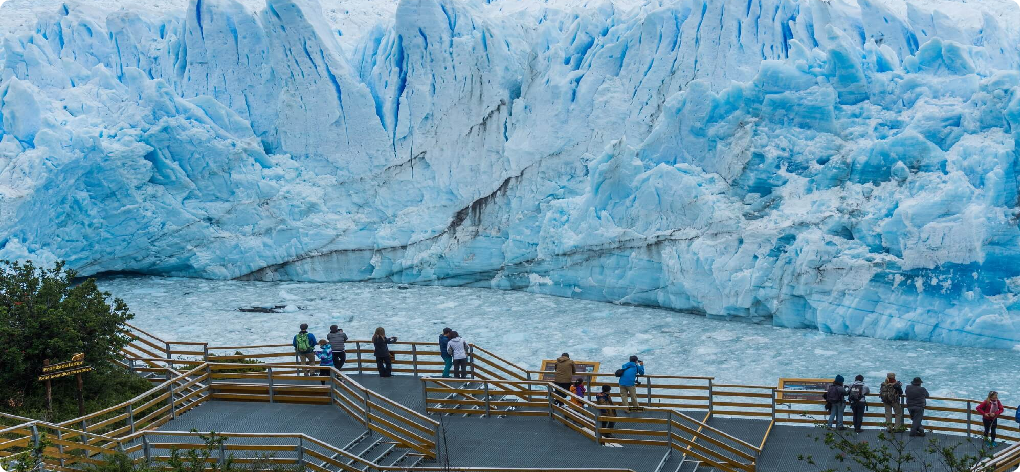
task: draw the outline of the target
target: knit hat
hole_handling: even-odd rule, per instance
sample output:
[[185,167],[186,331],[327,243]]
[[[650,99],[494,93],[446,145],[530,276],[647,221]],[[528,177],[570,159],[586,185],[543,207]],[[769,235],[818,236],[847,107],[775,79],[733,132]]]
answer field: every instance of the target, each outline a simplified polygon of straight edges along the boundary
[[842,375],[837,375],[835,378],[834,383],[840,384],[844,383],[844,379]]
[[912,384],[917,385],[921,385],[922,383],[922,379],[919,377],[915,377],[912,382]]

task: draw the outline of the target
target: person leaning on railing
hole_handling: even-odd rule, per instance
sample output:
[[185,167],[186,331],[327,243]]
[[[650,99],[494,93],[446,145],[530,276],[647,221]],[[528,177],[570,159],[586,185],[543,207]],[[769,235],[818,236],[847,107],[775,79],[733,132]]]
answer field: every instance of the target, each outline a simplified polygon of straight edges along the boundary
[[372,338],[377,367],[380,377],[392,377],[392,365],[393,355],[389,350],[388,345],[397,342],[397,337],[387,337],[383,327],[378,327],[375,332]]
[[342,370],[346,360],[345,344],[348,339],[348,337],[341,328],[340,330],[337,325],[330,325],[330,331],[327,335],[327,339],[332,350],[332,358],[334,367],[338,370]]
[[453,360],[452,356],[447,352],[450,339],[451,328],[445,327],[439,337],[439,346],[440,354],[444,362],[444,366],[442,376],[444,378],[449,378]]
[[923,380],[919,377],[915,377],[911,383],[906,387],[905,392],[907,408],[911,418],[912,424],[910,436],[925,436],[922,423],[924,412],[926,405],[926,399],[930,396],[927,390],[921,386]]
[[468,343],[461,337],[457,331],[450,331],[451,338],[447,345],[448,354],[452,357],[453,369],[454,377],[463,379],[467,377],[468,355]]

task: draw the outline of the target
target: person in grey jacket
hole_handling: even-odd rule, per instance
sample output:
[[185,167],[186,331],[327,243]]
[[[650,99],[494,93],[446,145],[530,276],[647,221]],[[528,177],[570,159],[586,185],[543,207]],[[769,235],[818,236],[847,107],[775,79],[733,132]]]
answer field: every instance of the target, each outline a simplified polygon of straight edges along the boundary
[[327,339],[332,349],[332,354],[333,366],[338,370],[342,370],[346,360],[345,343],[348,339],[348,337],[341,328],[340,330],[337,325],[330,325],[330,331],[327,335]]
[[926,436],[922,424],[924,412],[926,405],[926,399],[930,397],[929,393],[925,388],[921,386],[923,380],[919,377],[915,377],[911,383],[906,387],[905,392],[907,407],[912,423],[910,432],[910,436]]

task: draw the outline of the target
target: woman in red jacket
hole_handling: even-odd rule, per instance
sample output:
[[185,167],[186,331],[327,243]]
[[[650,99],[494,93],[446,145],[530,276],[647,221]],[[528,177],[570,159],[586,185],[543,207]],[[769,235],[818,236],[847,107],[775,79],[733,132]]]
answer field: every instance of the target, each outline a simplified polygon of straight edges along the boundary
[[1004,411],[1004,407],[998,399],[997,391],[990,391],[987,398],[977,406],[976,411],[982,415],[984,427],[984,439],[986,444],[991,447],[995,446],[997,419]]

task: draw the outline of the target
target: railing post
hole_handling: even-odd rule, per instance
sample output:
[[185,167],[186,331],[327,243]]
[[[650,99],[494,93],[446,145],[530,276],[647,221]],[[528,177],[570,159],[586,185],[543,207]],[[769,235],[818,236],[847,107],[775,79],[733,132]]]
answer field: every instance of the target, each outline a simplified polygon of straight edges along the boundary
[[274,396],[274,390],[273,371],[272,367],[267,367],[268,385],[269,403],[275,403]]
[[371,421],[370,414],[370,402],[368,397],[368,393],[366,390],[362,390],[364,405],[364,415],[365,425],[369,435],[371,435],[372,431],[369,425]]
[[335,390],[336,372],[333,368],[329,369],[329,383],[328,381],[329,390],[330,404],[332,405],[336,401],[335,396]]
[[484,379],[483,384],[485,396],[485,417],[491,417],[490,403],[489,386],[489,382]]
[[169,396],[169,403],[170,407],[171,419],[173,419],[176,417],[175,396],[173,385],[173,380],[168,384]]
[[553,396],[552,387],[550,384],[546,384],[549,414],[550,419],[554,419],[553,401],[554,403]]
[[708,382],[708,416],[710,419],[713,415],[713,379],[709,377]]
[[651,407],[653,402],[652,403],[653,398],[652,389],[652,380],[650,377],[646,377],[647,383],[647,397],[648,407]]
[[412,350],[412,366],[413,374],[414,376],[418,376],[417,352],[416,348],[416,344],[412,344],[411,346]]
[[602,438],[600,418],[601,418],[601,409],[597,408],[595,410],[595,420],[594,427],[597,445],[602,445]]
[[130,433],[135,433],[135,424],[134,420],[133,407],[131,403],[128,403],[126,408],[127,408],[128,421],[130,429]]
[[770,389],[772,394],[771,395],[771,416],[773,423],[776,419],[776,398],[777,394],[776,389],[772,388],[774,389]]
[[475,356],[473,352],[473,346],[469,345],[467,347],[468,352],[466,353],[469,357],[469,363],[471,371],[471,377],[472,379],[476,378],[475,373]]
[[151,464],[151,458],[150,447],[146,436],[143,432],[142,438],[143,450],[143,456],[146,464]]
[[362,354],[360,344],[360,342],[356,342],[357,362],[357,370],[359,374],[363,374],[362,367]]
[[[213,381],[211,366],[209,363],[206,363],[206,375],[207,373],[206,385],[207,387],[211,387],[212,379]],[[209,393],[211,392],[207,392],[207,394]]]
[[303,471],[304,467],[304,453],[303,438],[299,436],[298,439],[298,448],[297,453],[298,469]]
[[206,344],[203,344],[203,361],[208,362],[209,356],[209,347],[208,343],[204,343]]
[[219,464],[221,467],[225,466],[226,458],[225,442],[226,438],[222,438],[225,439],[219,443]]
[[62,440],[62,431],[58,429],[57,432],[57,437],[58,441],[57,448],[59,456],[59,464],[62,469],[65,467],[64,455],[64,451],[63,444],[61,444]]
[[129,369],[132,374],[135,374],[136,367],[135,365],[135,361],[132,357],[132,359],[128,359],[129,365]]
[[[165,342],[165,344],[166,358],[168,362],[167,364],[169,369],[173,369],[172,361],[172,355],[171,346],[170,342]],[[168,372],[168,377],[169,375],[169,370]]]
[[425,381],[421,381],[422,390],[423,406],[424,404],[426,414],[428,414],[428,401],[427,388],[427,384]]
[[969,439],[972,435],[972,417],[971,402],[969,399],[967,402],[967,436]]
[[667,449],[667,457],[672,454],[672,410],[667,410],[667,441],[666,445]]
[[88,444],[87,427],[88,427],[87,422],[87,420],[83,419],[81,424],[82,426],[82,431],[81,440],[82,444]]
[[37,426],[33,424],[32,426],[31,424],[31,434],[34,448],[38,448],[40,443],[39,432],[38,434]]

